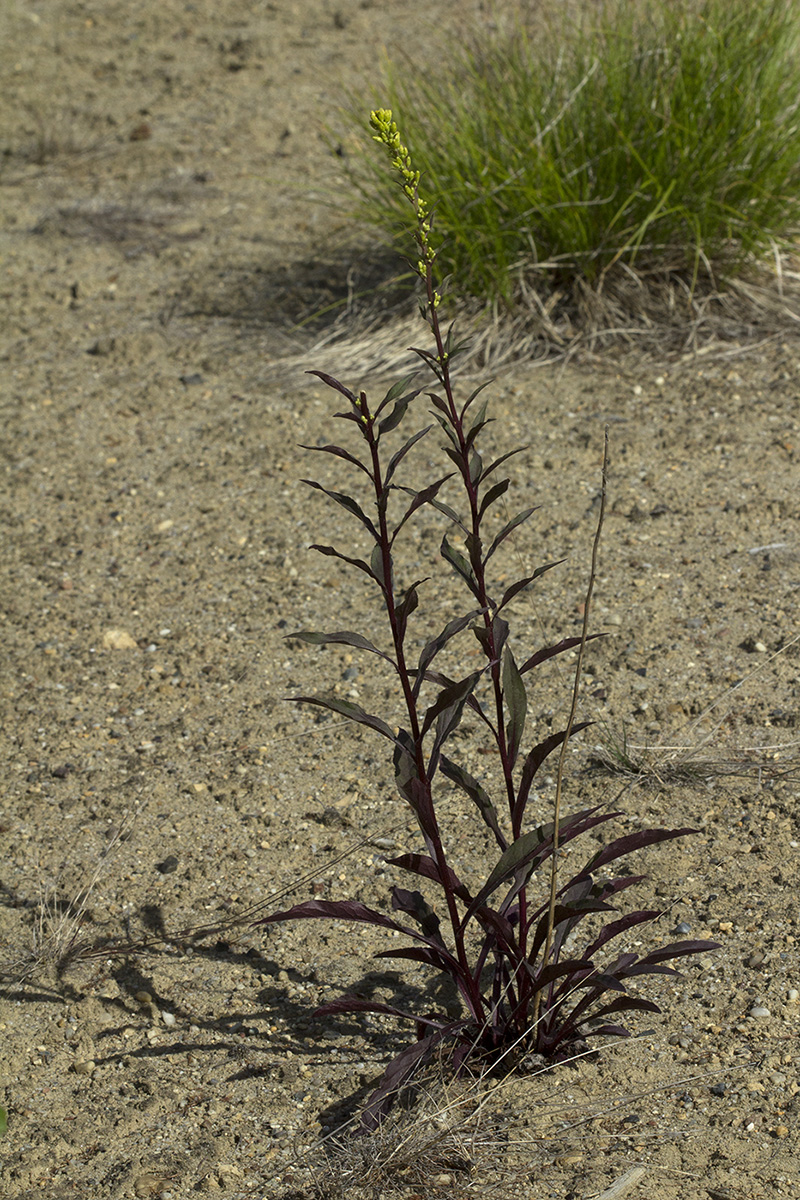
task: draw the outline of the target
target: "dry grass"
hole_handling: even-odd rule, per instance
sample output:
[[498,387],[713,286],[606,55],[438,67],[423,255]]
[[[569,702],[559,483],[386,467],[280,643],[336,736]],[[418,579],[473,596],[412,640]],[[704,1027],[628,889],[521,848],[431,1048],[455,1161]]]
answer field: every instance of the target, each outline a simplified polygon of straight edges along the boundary
[[[754,263],[749,275],[713,286],[698,284],[693,290],[679,273],[634,271],[621,266],[592,286],[580,278],[560,289],[551,287],[543,273],[540,289],[529,282],[521,283],[514,308],[463,303],[452,310],[462,338],[470,343],[457,362],[458,373],[470,375],[486,370],[495,371],[514,362],[550,363],[610,350],[657,352],[664,360],[702,356],[710,360],[745,353],[757,343],[800,335],[800,259],[775,251],[773,264]],[[275,365],[283,373],[287,367],[301,370],[323,352],[333,375],[408,373],[420,362],[409,347],[419,342],[419,321],[414,302],[394,291],[389,303],[382,289],[377,287],[338,301],[339,314],[330,319],[336,307],[327,309],[328,329],[300,354],[293,352]],[[323,314],[321,301],[316,310],[307,298],[307,312],[296,332],[305,336]]]
[[120,845],[130,838],[137,815],[136,810],[125,817],[103,850],[85,882],[67,901],[63,898],[60,878],[47,881],[43,869],[39,870],[37,882],[38,897],[33,907],[29,946],[0,964],[0,983],[6,988],[35,981],[56,987],[66,971],[79,960],[90,955],[92,941],[86,935],[86,928],[93,923],[91,904],[97,888]]

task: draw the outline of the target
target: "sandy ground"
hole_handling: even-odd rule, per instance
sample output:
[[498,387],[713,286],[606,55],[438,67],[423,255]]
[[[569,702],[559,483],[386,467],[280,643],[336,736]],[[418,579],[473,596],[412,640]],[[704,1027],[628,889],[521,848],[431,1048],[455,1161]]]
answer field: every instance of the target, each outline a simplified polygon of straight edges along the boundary
[[[369,957],[389,935],[321,924],[263,928],[229,924],[253,905],[263,912],[309,896],[355,896],[381,907],[397,874],[382,855],[417,843],[378,744],[283,698],[330,688],[392,718],[398,700],[359,656],[284,640],[296,628],[370,627],[374,620],[365,589],[306,547],[352,535],[299,481],[318,467],[298,445],[330,440],[335,402],[302,368],[337,369],[337,349],[304,362],[292,321],[347,294],[346,273],[331,271],[322,252],[343,243],[345,222],[325,203],[342,183],[323,126],[342,89],[373,75],[383,44],[412,46],[460,7],[417,0],[74,2],[3,0],[0,54],[4,101],[0,138],[3,478],[0,946],[8,983],[0,1001],[0,1101],[9,1113],[0,1155],[3,1198],[311,1196],[310,1148],[351,1116],[406,1033],[384,1019],[311,1021],[313,1006],[348,989],[428,1007],[435,981]],[[578,631],[595,517],[604,424],[611,426],[612,474],[593,628],[610,635],[591,649],[580,708],[597,725],[577,739],[568,764],[568,808],[617,797],[620,827],[694,825],[698,835],[637,856],[632,868],[649,872],[635,902],[669,909],[641,945],[668,942],[679,923],[723,946],[688,963],[682,978],[643,985],[665,1011],[632,1025],[639,1036],[575,1066],[506,1082],[465,1129],[468,1151],[449,1166],[421,1154],[417,1173],[394,1173],[365,1195],[590,1198],[625,1176],[628,1197],[695,1200],[798,1195],[798,851],[799,344],[775,339],[687,359],[608,356],[546,367],[518,364],[491,387],[496,445],[530,444],[512,468],[520,504],[542,505],[503,565],[508,572],[566,558],[512,614],[521,650]],[[661,767],[645,786],[592,769],[593,746],[625,737]],[[558,724],[568,704],[569,665],[560,659],[537,678],[529,709],[542,730]],[[74,935],[82,942],[151,937],[147,953],[53,966]],[[486,843],[450,798],[455,855],[473,879],[489,870]],[[425,514],[406,542],[409,574],[435,571],[441,527]],[[671,781],[666,768],[676,746],[717,764],[710,778]],[[491,775],[478,737],[463,738],[466,765]],[[431,626],[457,611],[455,597],[435,594]],[[553,789],[544,778],[531,815],[545,819]],[[438,469],[434,442],[416,458],[419,475]],[[178,934],[203,923],[217,930],[202,938]]]

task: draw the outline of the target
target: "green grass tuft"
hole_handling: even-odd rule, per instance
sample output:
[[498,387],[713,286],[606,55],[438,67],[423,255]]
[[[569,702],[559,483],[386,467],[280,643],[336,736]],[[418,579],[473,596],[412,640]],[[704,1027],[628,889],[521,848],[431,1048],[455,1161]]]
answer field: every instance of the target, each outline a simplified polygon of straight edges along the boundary
[[[796,64],[800,19],[791,0],[602,0],[571,21],[562,7],[545,6],[558,19],[543,22],[537,10],[537,28],[496,29],[470,48],[453,46],[434,72],[410,62],[389,64],[380,95],[396,114],[433,203],[442,270],[456,278],[459,298],[473,297],[512,306],[528,288],[570,288],[577,280],[598,292],[610,277],[681,274],[691,295],[700,279],[714,287],[742,272],[749,263],[787,245],[800,226],[800,95]],[[377,146],[350,167],[363,197],[361,215],[393,241],[409,242],[411,214]]]

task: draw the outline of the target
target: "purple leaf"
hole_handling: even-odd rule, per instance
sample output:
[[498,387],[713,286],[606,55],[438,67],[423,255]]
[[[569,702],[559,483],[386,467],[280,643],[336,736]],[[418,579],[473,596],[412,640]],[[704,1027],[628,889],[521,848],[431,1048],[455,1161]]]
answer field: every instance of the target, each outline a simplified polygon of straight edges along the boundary
[[504,594],[496,611],[499,613],[520,591],[528,588],[530,584],[540,577],[543,573],[566,561],[562,559],[545,564],[537,569],[530,575],[518,580],[515,584],[511,585]]
[[[579,637],[564,638],[554,646],[543,648],[532,655],[520,668],[520,675],[525,673],[546,660],[580,645],[583,639]],[[605,634],[592,634],[587,637],[587,642],[606,636]]]
[[440,760],[440,768],[443,775],[459,786],[474,803],[485,823],[493,833],[501,851],[507,850],[508,842],[500,827],[497,811],[488,794],[476,779],[461,766],[442,754]]
[[408,617],[419,607],[419,596],[418,589],[425,580],[417,580],[406,589],[401,602],[396,608],[395,615],[397,622],[400,643],[404,643],[407,627]]
[[351,496],[326,488],[315,480],[302,479],[302,482],[313,489],[320,491],[333,500],[361,522],[377,543],[381,539],[373,523],[365,514],[358,503]]
[[[520,784],[514,807],[513,821],[516,828],[520,825],[526,809],[532,783],[539,768],[548,756],[561,745],[566,735],[566,731],[561,731],[546,738],[529,752],[524,761],[520,779]],[[576,734],[591,724],[591,722],[582,722],[574,724],[571,736]]]
[[453,870],[447,864],[441,869],[431,857],[417,853],[407,853],[385,861],[390,865],[395,866],[433,881],[444,888],[448,888],[465,903],[469,903],[471,899],[470,893]]
[[422,727],[422,737],[428,731],[436,718],[442,718],[437,729],[437,742],[442,743],[458,722],[465,703],[477,684],[483,672],[481,670],[473,673],[453,685],[443,689],[426,711]]
[[696,828],[684,827],[679,829],[670,830],[658,829],[648,829],[625,835],[611,842],[599,851],[586,866],[581,874],[588,874],[596,871],[601,867],[634,851],[668,840],[699,832]]
[[[466,614],[449,622],[437,637],[428,642],[421,652],[417,669],[417,674],[413,690],[416,697],[426,676],[427,669],[438,654],[450,640],[469,625],[483,610],[473,610]],[[452,684],[451,680],[445,686]]]
[[532,506],[520,512],[503,527],[494,539],[484,559],[484,565],[488,562],[502,543],[510,534],[515,529],[528,520],[533,513],[541,506]]
[[442,539],[440,551],[442,555],[464,581],[475,597],[480,601],[480,590],[471,567],[467,561],[448,541],[446,535]]
[[349,557],[332,547],[318,544],[312,544],[310,548],[326,556],[335,557],[361,570],[373,580],[378,582],[376,577],[370,566],[362,560]]
[[369,714],[359,706],[349,701],[336,698],[328,698],[308,696],[290,697],[293,702],[319,706],[338,713],[355,722],[366,726],[380,733],[394,743],[398,741],[391,728],[381,719],[376,716]]
[[287,910],[281,911],[259,920],[253,925],[264,925],[286,920],[305,919],[337,919],[367,923],[391,929],[411,936],[416,939],[418,935],[380,912],[369,908],[361,902],[347,900],[339,901],[309,900],[300,903]]
[[658,910],[645,910],[637,912],[630,913],[604,926],[597,937],[584,951],[585,957],[590,957],[610,941],[632,928],[655,919],[662,914]]
[[328,386],[344,395],[356,406],[357,402],[355,394],[333,377],[323,372],[316,370],[312,370],[305,373],[318,377],[321,380]]
[[365,464],[355,456],[343,448],[336,445],[312,446],[300,444],[302,448],[308,451],[327,453],[341,458],[351,463],[362,471],[371,479],[373,478],[371,473]]
[[641,960],[639,965],[644,967],[670,959],[721,948],[721,943],[705,940],[687,940],[668,945],[647,955]]
[[400,1092],[417,1068],[429,1059],[436,1047],[447,1035],[447,1029],[439,1029],[407,1048],[390,1063],[383,1075],[379,1086],[371,1096],[361,1116],[360,1128],[364,1132],[372,1132],[379,1127]]
[[393,543],[399,532],[408,519],[420,508],[426,504],[431,502],[443,485],[452,476],[448,475],[436,481],[421,491],[415,494],[411,504],[408,508],[392,534],[391,541]]
[[439,918],[420,892],[399,887],[395,885],[392,889],[392,908],[396,911],[405,913],[417,921],[424,934],[435,942],[445,946],[441,935]]
[[328,634],[306,631],[297,631],[287,636],[312,644],[320,645],[327,644],[344,644],[368,651],[382,658],[394,666],[394,660],[388,655],[378,649],[368,639],[357,633],[349,631],[341,631]]
[[491,473],[497,469],[501,465],[512,457],[522,452],[528,448],[527,446],[521,446],[501,456],[485,468],[482,478],[484,482]]
[[506,732],[509,766],[513,770],[524,731],[527,712],[527,693],[510,648],[506,647],[504,656],[502,680],[502,688],[503,700],[509,715]]
[[440,1027],[441,1023],[436,1022],[399,1009],[394,1006],[379,1002],[364,999],[354,995],[345,995],[337,1000],[329,1002],[315,1009],[311,1016],[315,1017],[334,1015],[353,1012],[369,1012],[390,1015],[418,1023],[422,1021],[435,1027]]
[[[379,416],[384,409],[390,405],[398,401],[404,395],[416,376],[417,372],[414,372],[395,382],[389,389],[375,411],[375,417]],[[410,394],[409,400],[419,394],[419,389]],[[391,417],[386,419],[391,420]]]
[[397,452],[392,457],[387,467],[384,479],[384,486],[389,484],[399,464],[412,447],[422,438],[428,433],[433,426],[427,426],[409,438]]

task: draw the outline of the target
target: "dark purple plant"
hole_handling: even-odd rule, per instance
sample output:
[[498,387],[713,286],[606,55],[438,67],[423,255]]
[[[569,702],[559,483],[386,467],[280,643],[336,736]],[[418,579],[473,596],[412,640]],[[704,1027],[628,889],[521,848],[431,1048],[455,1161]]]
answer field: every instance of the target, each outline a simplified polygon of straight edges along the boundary
[[[449,976],[459,992],[464,1014],[456,1020],[443,1013],[409,1013],[393,1006],[348,995],[318,1009],[316,1015],[364,1012],[387,1013],[416,1023],[417,1039],[389,1065],[361,1120],[367,1130],[380,1122],[400,1088],[442,1042],[452,1044],[454,1068],[505,1061],[533,1052],[552,1060],[569,1056],[588,1034],[628,1035],[615,1018],[624,1011],[660,1011],[652,1001],[628,994],[625,981],[643,974],[677,974],[666,962],[716,946],[706,941],[679,941],[643,956],[625,952],[599,965],[596,957],[614,939],[660,915],[652,910],[635,911],[604,923],[576,957],[566,951],[567,940],[590,914],[613,913],[615,897],[643,877],[598,878],[598,872],[636,850],[695,831],[646,829],[609,841],[540,904],[528,892],[533,873],[554,862],[561,847],[619,815],[596,806],[533,828],[526,826],[526,808],[536,774],[545,759],[583,725],[554,733],[525,750],[527,707],[525,676],[545,661],[585,642],[586,634],[543,647],[518,664],[511,647],[505,611],[510,600],[556,563],[547,563],[495,595],[486,571],[497,549],[535,510],[527,508],[495,528],[496,506],[511,484],[498,470],[516,450],[487,463],[477,447],[488,421],[486,400],[476,405],[480,387],[459,406],[453,394],[450,365],[458,349],[440,327],[428,214],[418,191],[419,180],[389,112],[381,109],[370,117],[377,140],[387,146],[404,192],[414,208],[419,259],[415,266],[427,289],[423,312],[433,334],[435,349],[415,351],[435,376],[440,390],[427,393],[455,471],[416,491],[400,484],[397,472],[409,450],[434,427],[419,428],[389,453],[385,444],[405,420],[419,389],[409,391],[412,377],[393,386],[373,411],[364,392],[357,394],[326,373],[311,372],[347,400],[347,408],[334,416],[353,425],[362,442],[362,457],[339,445],[318,448],[347,462],[367,479],[370,505],[309,480],[365,528],[374,547],[368,559],[353,558],[326,544],[313,549],[342,560],[366,575],[380,596],[391,634],[391,649],[383,651],[358,632],[297,632],[290,636],[314,644],[339,643],[362,650],[387,662],[401,692],[408,722],[398,730],[350,701],[322,696],[296,697],[297,702],[322,706],[375,731],[391,745],[397,789],[414,813],[426,850],[389,859],[394,866],[439,888],[444,906],[441,918],[418,890],[392,887],[392,917],[354,901],[310,900],[265,918],[260,924],[303,918],[341,919],[372,924],[401,933],[410,943],[378,955],[425,964]],[[470,593],[470,609],[431,635],[415,662],[408,653],[409,621],[419,608],[422,580],[399,589],[394,563],[398,534],[417,510],[432,504],[464,538],[466,557],[444,535],[440,553]],[[485,881],[467,884],[449,861],[435,800],[442,777],[464,792],[493,836],[500,856]],[[496,806],[479,781],[445,751],[467,711],[483,725],[497,748],[505,798]],[[469,629],[483,650],[483,667],[457,680],[438,669],[437,659],[453,638]],[[460,478],[467,512],[463,517],[438,495],[452,475]]]

